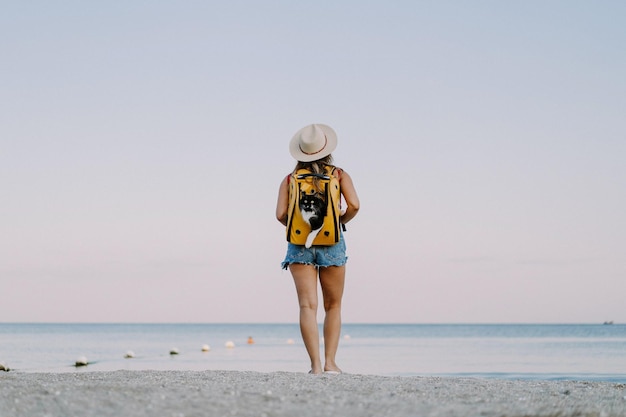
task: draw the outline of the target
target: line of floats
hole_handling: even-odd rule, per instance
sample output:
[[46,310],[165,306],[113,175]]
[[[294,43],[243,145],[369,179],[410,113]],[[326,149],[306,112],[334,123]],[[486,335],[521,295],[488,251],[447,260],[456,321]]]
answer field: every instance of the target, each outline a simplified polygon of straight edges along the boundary
[[[74,366],[81,367],[89,365],[89,362],[85,356],[81,356],[76,359]],[[135,358],[135,354],[131,349],[124,354],[124,358],[129,359]],[[178,355],[180,352],[177,347],[172,347],[169,351],[170,356]],[[231,349],[235,348],[235,343],[232,341],[228,341],[224,344],[226,348]],[[209,352],[211,349],[210,345],[204,344],[201,348],[201,352]],[[249,337],[246,344],[253,344],[255,343],[253,338]],[[288,343],[293,344],[293,340],[289,338]]]
[[[74,362],[73,366],[77,367],[84,367],[90,364],[86,356],[79,356]],[[9,366],[5,363],[0,361],[0,371],[8,372],[10,370]],[[135,354],[131,349],[124,354],[124,358],[129,359],[135,358]],[[169,354],[172,356],[178,355],[180,352],[177,347],[173,347],[169,350]],[[229,340],[225,344],[224,346],[229,349],[233,349],[236,346],[234,342]],[[209,352],[211,349],[211,345],[205,344],[201,346],[201,352]],[[254,339],[250,336],[247,340],[247,344],[251,345],[255,343]],[[296,342],[292,339],[288,339],[286,344],[293,344]]]

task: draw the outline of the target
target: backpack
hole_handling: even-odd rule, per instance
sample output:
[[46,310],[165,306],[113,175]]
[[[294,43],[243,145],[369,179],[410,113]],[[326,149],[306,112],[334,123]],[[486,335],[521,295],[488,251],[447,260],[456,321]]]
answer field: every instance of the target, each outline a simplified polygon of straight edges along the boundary
[[341,199],[340,186],[335,167],[327,166],[324,174],[317,174],[305,169],[298,170],[289,177],[289,199],[287,229],[287,241],[293,244],[302,245],[308,248],[313,245],[330,246],[340,241],[340,203]]

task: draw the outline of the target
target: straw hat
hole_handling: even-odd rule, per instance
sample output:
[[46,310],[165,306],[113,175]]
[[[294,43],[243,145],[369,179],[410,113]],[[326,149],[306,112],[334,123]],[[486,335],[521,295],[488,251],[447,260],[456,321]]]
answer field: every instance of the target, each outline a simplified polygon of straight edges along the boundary
[[322,124],[311,124],[299,130],[291,139],[289,148],[292,156],[297,160],[303,162],[309,162],[318,160],[325,157],[333,152],[337,145],[337,136],[334,130],[329,126]]

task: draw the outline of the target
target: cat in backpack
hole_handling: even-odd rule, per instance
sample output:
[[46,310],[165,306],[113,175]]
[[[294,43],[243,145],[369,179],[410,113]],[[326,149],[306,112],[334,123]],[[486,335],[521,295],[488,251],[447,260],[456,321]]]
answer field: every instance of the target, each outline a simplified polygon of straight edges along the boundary
[[293,244],[302,245],[309,249],[312,245],[329,246],[339,243],[340,237],[340,185],[334,167],[324,167],[325,174],[312,173],[309,169],[299,169],[288,177],[289,193],[288,215],[286,233],[287,241]]
[[327,206],[325,201],[315,194],[310,194],[302,193],[299,204],[301,214],[306,223],[311,227],[311,231],[307,237],[305,245],[306,248],[310,248],[313,242],[322,228],[326,214],[326,210]]

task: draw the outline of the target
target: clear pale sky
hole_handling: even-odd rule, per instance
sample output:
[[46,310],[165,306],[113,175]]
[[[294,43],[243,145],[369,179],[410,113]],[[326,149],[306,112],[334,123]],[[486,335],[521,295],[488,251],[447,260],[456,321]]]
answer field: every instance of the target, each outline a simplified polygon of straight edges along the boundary
[[349,256],[343,318],[345,322],[469,323],[478,322],[587,323],[626,322],[626,2],[620,1],[143,1],[34,1],[3,2],[0,18],[0,190],[0,322],[297,322],[298,310],[291,274],[280,269],[286,246],[284,228],[273,218],[278,184],[295,165],[288,152],[289,139],[301,126],[317,122],[332,125],[340,138],[334,161],[353,176],[363,207],[346,232]]

